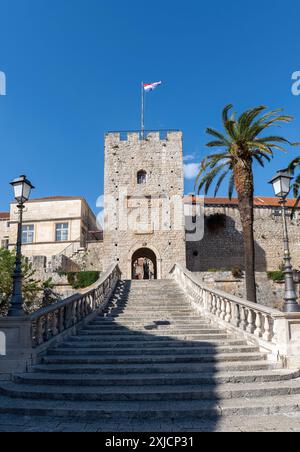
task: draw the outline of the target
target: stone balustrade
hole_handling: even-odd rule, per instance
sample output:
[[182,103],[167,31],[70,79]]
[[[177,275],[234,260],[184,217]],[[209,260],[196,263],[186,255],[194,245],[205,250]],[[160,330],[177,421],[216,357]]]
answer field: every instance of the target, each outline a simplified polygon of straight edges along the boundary
[[202,284],[193,274],[179,265],[175,265],[171,272],[171,277],[176,280],[189,296],[192,303],[202,316],[209,318],[220,326],[229,330],[236,334],[240,337],[242,335],[252,342],[258,343],[262,350],[269,352],[269,358],[274,361],[281,361],[285,367],[300,367],[300,313],[289,314],[257,304],[245,300],[221,291],[215,290]]
[[38,361],[40,355],[50,347],[62,341],[68,336],[76,334],[78,330],[87,323],[93,320],[106,306],[121,276],[120,270],[118,266],[112,266],[93,286],[63,301],[39,310],[33,314],[19,318],[9,317],[0,318],[0,377],[7,376],[14,372],[23,372]]

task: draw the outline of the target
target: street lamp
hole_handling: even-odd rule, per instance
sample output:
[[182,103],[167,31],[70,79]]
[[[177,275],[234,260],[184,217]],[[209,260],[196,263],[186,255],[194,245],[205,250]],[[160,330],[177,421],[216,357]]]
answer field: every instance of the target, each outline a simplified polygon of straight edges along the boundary
[[280,204],[282,205],[283,226],[284,232],[284,263],[285,285],[285,303],[283,311],[289,313],[300,312],[300,306],[297,302],[297,298],[294,280],[293,271],[291,263],[291,259],[289,243],[287,222],[286,217],[286,205],[287,201],[286,199],[290,192],[291,186],[291,181],[293,178],[287,170],[280,170],[269,183],[273,185],[274,192],[276,197],[281,198]]
[[32,189],[34,188],[30,181],[24,176],[20,176],[20,177],[11,182],[14,192],[14,196],[17,202],[18,214],[19,214],[18,223],[17,233],[16,256],[15,268],[13,276],[13,288],[8,315],[9,317],[23,316],[24,314],[23,306],[22,285],[22,281],[23,277],[22,272],[22,254],[21,250],[22,246],[22,228],[24,204],[29,200],[30,194]]

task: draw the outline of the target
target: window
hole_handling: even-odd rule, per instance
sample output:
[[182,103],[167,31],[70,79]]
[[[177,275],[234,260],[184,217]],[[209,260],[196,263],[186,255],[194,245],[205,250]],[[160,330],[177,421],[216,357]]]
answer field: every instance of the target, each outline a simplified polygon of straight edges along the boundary
[[67,223],[58,223],[60,224],[56,224],[56,241],[59,242],[63,242],[68,241],[69,233],[69,224]]
[[146,184],[147,180],[147,172],[143,170],[142,170],[137,173],[137,182],[139,185]]
[[22,243],[25,244],[30,244],[34,242],[34,225],[24,225],[22,228]]
[[1,248],[6,249],[10,248],[9,247],[9,240],[7,239],[3,239],[1,242]]

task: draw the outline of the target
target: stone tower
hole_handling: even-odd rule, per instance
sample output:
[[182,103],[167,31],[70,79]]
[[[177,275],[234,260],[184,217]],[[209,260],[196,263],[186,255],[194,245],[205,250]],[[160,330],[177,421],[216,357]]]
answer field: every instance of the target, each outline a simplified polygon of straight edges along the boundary
[[186,253],[183,203],[184,189],[182,139],[182,133],[178,131],[165,133],[155,132],[149,133],[143,138],[140,133],[107,133],[105,140],[105,219],[104,242],[104,268],[108,268],[111,264],[118,263],[125,279],[132,279],[134,275],[134,264],[142,258],[152,263],[152,277],[159,279],[166,279],[175,262],[186,266]]

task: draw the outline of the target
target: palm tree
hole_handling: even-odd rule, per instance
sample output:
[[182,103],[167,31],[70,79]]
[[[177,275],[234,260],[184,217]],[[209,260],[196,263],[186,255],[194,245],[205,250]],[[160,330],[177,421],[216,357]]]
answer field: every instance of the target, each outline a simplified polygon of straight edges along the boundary
[[246,294],[249,301],[257,302],[256,293],[255,268],[254,221],[254,186],[253,165],[255,161],[264,168],[265,161],[269,162],[272,158],[275,150],[285,151],[284,145],[295,145],[281,136],[262,136],[263,132],[275,125],[282,123],[288,123],[292,121],[293,117],[283,115],[283,109],[266,112],[267,108],[262,106],[247,110],[237,119],[235,113],[230,113],[234,106],[228,104],[223,111],[222,117],[224,132],[219,132],[210,128],[206,132],[215,138],[206,145],[210,148],[218,148],[219,152],[205,157],[201,164],[201,168],[196,181],[199,194],[203,187],[206,196],[215,178],[216,180],[214,195],[216,197],[223,181],[229,176],[229,196],[231,200],[235,188],[238,196],[238,203],[243,231],[244,239],[246,283]]
[[[296,201],[293,212],[294,213],[300,202],[300,172],[293,183],[293,192],[294,196],[296,199]],[[300,157],[297,157],[297,158],[293,160],[289,166],[288,170],[293,174],[295,174],[296,169],[300,170]]]

